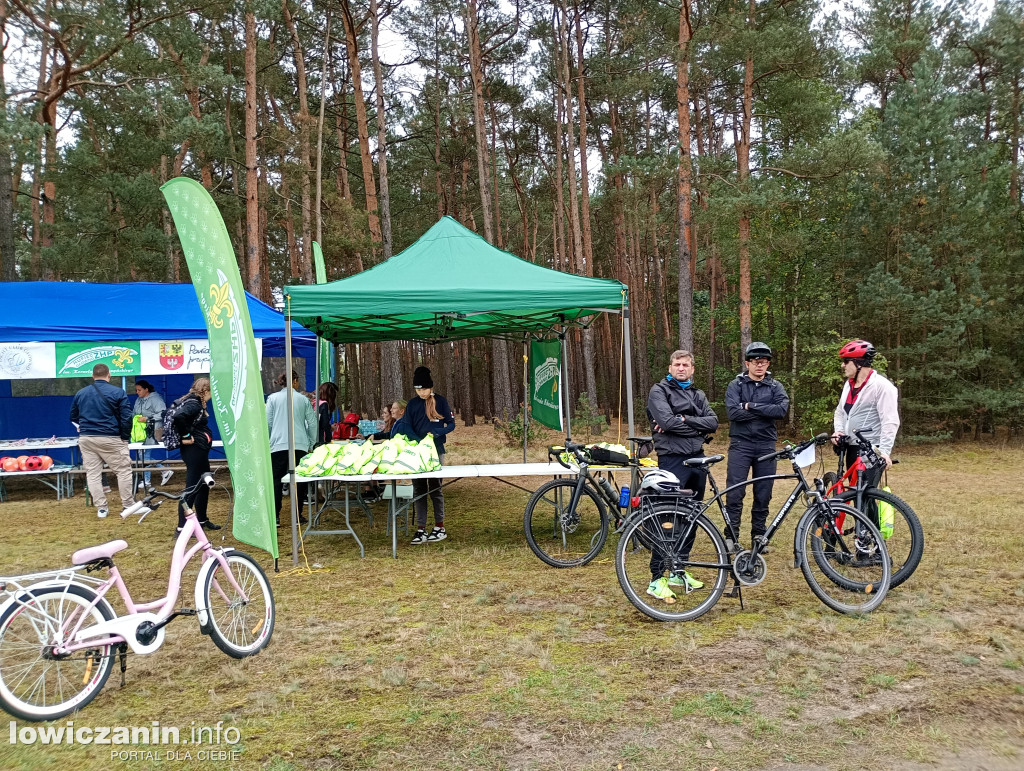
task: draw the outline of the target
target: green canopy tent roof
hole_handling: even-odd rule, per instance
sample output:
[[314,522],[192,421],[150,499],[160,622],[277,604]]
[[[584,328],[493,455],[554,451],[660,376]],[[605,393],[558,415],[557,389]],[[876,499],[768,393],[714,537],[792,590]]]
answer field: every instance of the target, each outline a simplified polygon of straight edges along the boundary
[[524,342],[526,336],[564,330],[566,326],[585,326],[600,312],[623,313],[627,419],[630,435],[633,429],[633,411],[628,302],[628,288],[619,281],[573,275],[538,266],[499,249],[446,215],[407,249],[371,269],[331,283],[285,286],[285,316],[335,344],[409,339],[433,343],[476,337],[497,337]]
[[591,317],[600,312],[618,313],[628,306],[628,287],[617,281],[563,273],[530,263],[496,247],[446,215],[406,250],[375,267],[344,279],[320,285],[294,285],[285,287],[286,315],[320,336],[337,343],[395,340],[420,340],[432,343],[475,337],[501,337],[522,341],[524,333],[540,333],[567,325],[587,325]]

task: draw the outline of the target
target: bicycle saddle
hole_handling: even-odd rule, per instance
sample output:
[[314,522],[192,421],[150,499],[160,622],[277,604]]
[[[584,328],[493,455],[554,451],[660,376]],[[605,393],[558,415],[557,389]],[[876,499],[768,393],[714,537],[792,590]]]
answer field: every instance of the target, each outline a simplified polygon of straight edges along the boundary
[[72,563],[75,565],[84,565],[99,559],[107,559],[111,557],[122,550],[126,549],[128,545],[126,541],[120,539],[96,546],[82,549],[75,552],[72,556]]
[[724,456],[719,454],[712,456],[686,459],[683,464],[690,467],[710,465],[724,460]]

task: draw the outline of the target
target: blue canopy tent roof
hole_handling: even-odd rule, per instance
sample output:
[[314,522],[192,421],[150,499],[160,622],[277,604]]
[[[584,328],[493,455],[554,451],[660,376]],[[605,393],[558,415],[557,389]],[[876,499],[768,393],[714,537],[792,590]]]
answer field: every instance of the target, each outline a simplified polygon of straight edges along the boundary
[[[0,342],[98,342],[127,340],[205,339],[208,335],[204,319],[192,284],[132,283],[108,284],[62,282],[0,282]],[[71,396],[12,396],[11,380],[0,380],[0,439],[72,435],[75,431],[69,419]],[[285,357],[285,332],[282,314],[246,292],[246,299],[255,337],[262,339],[263,357]],[[186,392],[193,375],[169,375],[148,378],[168,402]],[[293,355],[311,360],[316,356],[316,337],[293,321],[291,331]],[[307,366],[307,387],[315,389],[313,367]],[[134,402],[136,393],[129,387],[129,400]],[[211,424],[217,434],[212,415]]]
[[[207,337],[207,330],[192,284],[132,283],[104,284],[61,282],[8,282],[0,284],[0,342],[32,342],[137,340],[168,339],[202,339]],[[280,357],[284,355],[284,328],[282,314],[246,292],[246,299],[255,337],[262,339],[264,356]],[[293,354],[305,357],[315,355],[315,336],[293,321],[292,326]]]

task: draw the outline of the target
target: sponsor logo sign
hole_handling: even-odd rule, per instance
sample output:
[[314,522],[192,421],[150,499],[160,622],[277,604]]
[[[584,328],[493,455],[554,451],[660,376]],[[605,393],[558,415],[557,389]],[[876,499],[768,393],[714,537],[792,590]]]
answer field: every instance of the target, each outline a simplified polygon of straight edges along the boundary
[[109,367],[111,376],[137,376],[142,374],[141,365],[141,350],[139,341],[118,341],[106,343],[74,342],[59,342],[55,344],[57,369],[56,376],[60,378],[81,377],[91,377],[94,365],[104,363]]
[[180,369],[184,363],[184,344],[180,341],[175,341],[171,342],[160,342],[158,345],[160,366],[165,369],[172,371]]
[[42,379],[55,377],[55,349],[53,343],[26,342],[19,343],[0,343],[0,379],[12,380],[17,379]]
[[[172,374],[210,374],[212,364],[210,342],[205,339],[163,340],[141,340],[142,360],[142,374],[147,375]],[[255,339],[258,362],[262,360],[262,339]]]

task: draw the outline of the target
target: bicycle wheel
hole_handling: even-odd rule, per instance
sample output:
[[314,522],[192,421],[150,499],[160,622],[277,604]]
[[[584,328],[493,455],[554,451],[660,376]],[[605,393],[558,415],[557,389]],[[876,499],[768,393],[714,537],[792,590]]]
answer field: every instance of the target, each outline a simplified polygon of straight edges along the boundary
[[97,594],[86,586],[72,584],[25,590],[0,618],[0,705],[13,716],[28,721],[55,720],[87,705],[99,692],[107,681],[113,666],[113,645],[100,645],[61,656],[52,653],[55,646],[64,641],[77,626],[79,630],[115,618],[115,613],[104,597],[97,600]]
[[219,562],[207,574],[202,593],[208,614],[208,621],[203,630],[224,653],[235,658],[243,658],[257,654],[270,642],[275,622],[275,605],[272,591],[265,573],[251,556],[233,550],[225,555],[233,577],[241,592],[237,590]]
[[875,609],[884,599],[891,581],[891,564],[882,535],[866,515],[851,507],[829,501],[812,504],[802,516],[796,531],[796,549],[802,572],[813,593],[830,608],[842,613],[865,613]]
[[[879,502],[887,503],[892,506],[895,518],[892,534],[884,540],[891,560],[893,573],[890,588],[898,586],[910,578],[918,566],[923,555],[924,543],[924,533],[919,518],[907,502],[892,493],[876,488],[869,488],[863,492],[862,505],[861,509],[867,513],[871,511],[867,503],[873,503],[876,507]],[[849,490],[836,497],[837,501],[856,507],[857,490]]]
[[545,563],[556,568],[584,566],[600,553],[608,537],[609,524],[606,506],[589,484],[584,486],[575,507],[569,508],[578,482],[569,480],[554,480],[543,485],[531,496],[524,513],[524,531],[529,548]]
[[[688,621],[696,619],[712,608],[724,592],[730,571],[725,542],[716,527],[702,514],[694,515],[693,510],[668,504],[658,506],[628,523],[619,540],[616,553],[616,570],[620,585],[629,601],[644,614],[658,621]],[[655,573],[660,577],[677,576],[683,584],[670,587],[675,597],[663,600],[647,593]]]

